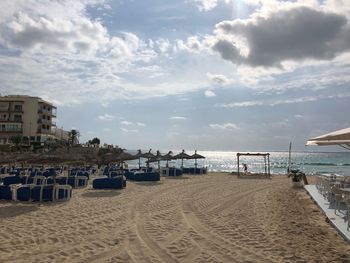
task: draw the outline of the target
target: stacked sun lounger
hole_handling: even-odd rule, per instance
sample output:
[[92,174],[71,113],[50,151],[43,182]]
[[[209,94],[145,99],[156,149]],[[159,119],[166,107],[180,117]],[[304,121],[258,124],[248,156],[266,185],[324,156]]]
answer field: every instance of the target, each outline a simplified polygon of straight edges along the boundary
[[182,169],[177,168],[173,167],[163,167],[165,168],[161,168],[161,175],[164,176],[179,176],[183,175],[183,173]]
[[101,176],[94,179],[92,183],[93,187],[93,189],[122,189],[126,187],[126,179],[124,170],[118,167],[114,166],[106,166],[104,168]]
[[160,176],[159,172],[151,168],[143,168],[139,170],[134,170],[128,171],[125,173],[129,176],[126,177],[130,180],[135,181],[158,181],[160,180]]
[[51,184],[47,184],[48,180],[45,176],[22,177],[15,175],[9,175],[11,176],[4,177],[0,186],[0,199],[19,201],[65,201],[70,199],[72,194],[72,187],[68,185]]
[[126,187],[126,182],[123,177],[124,176],[119,175],[118,176],[110,177],[106,177],[106,176],[95,178],[92,183],[93,185],[93,189],[122,189]]
[[204,168],[198,168],[192,167],[190,168],[183,168],[182,170],[184,174],[207,174],[207,168],[203,167]]

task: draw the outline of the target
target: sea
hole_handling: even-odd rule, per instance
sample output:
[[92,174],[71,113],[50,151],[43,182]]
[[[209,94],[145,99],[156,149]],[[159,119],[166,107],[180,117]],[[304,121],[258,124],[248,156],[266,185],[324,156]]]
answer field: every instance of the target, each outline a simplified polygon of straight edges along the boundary
[[[292,169],[298,169],[309,175],[334,173],[335,174],[350,175],[350,151],[346,152],[291,152]],[[206,157],[203,159],[197,159],[198,167],[207,167],[209,171],[218,172],[228,172],[237,171],[237,152],[229,151],[199,151],[198,153]],[[270,152],[270,171],[274,174],[286,174],[288,165],[289,152]],[[243,171],[243,163],[247,164],[248,172],[254,173],[263,172],[265,171],[264,158],[261,156],[240,156],[240,171]],[[181,160],[173,160],[168,162],[168,166],[181,167]],[[194,160],[183,160],[183,167],[194,167]],[[131,167],[138,165],[138,160],[133,161],[128,161]],[[166,162],[161,160],[160,166],[165,166]],[[142,161],[141,165],[145,166],[145,159],[141,159]],[[158,163],[153,163],[150,165],[156,167]],[[186,151],[187,154],[194,154],[190,151]]]

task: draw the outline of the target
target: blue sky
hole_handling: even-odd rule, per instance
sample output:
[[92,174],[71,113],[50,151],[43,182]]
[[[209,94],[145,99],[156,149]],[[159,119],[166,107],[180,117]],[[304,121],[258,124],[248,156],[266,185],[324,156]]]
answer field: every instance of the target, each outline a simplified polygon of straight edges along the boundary
[[297,150],[327,150],[304,147],[306,140],[311,137],[350,126],[348,115],[350,111],[350,55],[350,2],[345,0],[305,1],[249,0],[142,0],[136,1],[80,0],[46,1],[40,0],[14,1],[2,1],[3,8],[0,12],[0,94],[28,94],[42,97],[55,103],[58,108],[57,125],[66,129],[77,128],[81,134],[81,142],[98,136],[103,142],[115,144],[130,149],[179,149],[259,151],[286,150],[291,140]]

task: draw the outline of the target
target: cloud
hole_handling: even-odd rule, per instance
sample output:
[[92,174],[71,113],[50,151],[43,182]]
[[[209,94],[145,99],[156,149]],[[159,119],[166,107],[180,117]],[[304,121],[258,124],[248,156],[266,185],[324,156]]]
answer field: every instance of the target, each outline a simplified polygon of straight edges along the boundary
[[110,121],[114,119],[114,116],[112,115],[110,115],[106,113],[106,114],[98,116],[98,119],[104,121]]
[[200,11],[208,11],[216,7],[218,3],[218,0],[193,0],[197,5]]
[[207,73],[207,77],[209,78],[212,83],[219,85],[227,85],[233,82],[232,81],[232,80],[223,75],[217,74],[215,74]]
[[178,116],[173,116],[168,119],[173,120],[186,120],[187,118],[186,117]]
[[229,130],[238,130],[239,128],[236,124],[232,123],[225,123],[223,124],[210,124],[209,127],[214,129]]
[[191,2],[195,3],[197,6],[199,10],[199,11],[204,12],[209,11],[215,8],[219,3],[220,2],[226,3],[227,4],[231,2],[233,0],[191,0]]
[[205,91],[204,95],[207,97],[216,97],[216,94],[212,91],[210,90],[206,90],[208,91]]
[[[292,98],[279,100],[278,99],[270,101],[265,100],[263,101],[250,101],[238,102],[223,104],[219,104],[215,106],[217,106],[227,108],[247,107],[264,106],[272,106],[270,107],[281,105],[290,104],[301,103],[305,103],[317,101],[321,100],[338,99],[346,98],[350,97],[350,93],[338,93],[340,94],[332,95],[323,95],[308,96]],[[294,117],[298,118],[302,115],[297,115]]]
[[[145,127],[146,125],[145,123],[139,122],[135,122],[135,123],[130,121],[124,120],[125,121],[121,121],[120,124],[123,125],[128,126],[132,126]],[[128,129],[122,128],[123,129],[127,130]],[[128,130],[131,131],[133,130]]]
[[122,131],[126,133],[136,133],[139,131],[136,129],[131,129],[121,128]]
[[341,53],[350,51],[350,23],[344,15],[336,13],[332,13],[296,3],[279,7],[273,11],[262,13],[257,12],[247,19],[243,20],[238,19],[231,21],[224,21],[217,24],[215,32],[217,38],[216,43],[212,46],[213,50],[219,53],[222,58],[238,65],[248,65],[252,67],[282,67],[282,63],[288,61],[325,60],[332,60]]
[[133,123],[129,121],[125,121],[127,120],[119,122],[123,125],[133,125]]

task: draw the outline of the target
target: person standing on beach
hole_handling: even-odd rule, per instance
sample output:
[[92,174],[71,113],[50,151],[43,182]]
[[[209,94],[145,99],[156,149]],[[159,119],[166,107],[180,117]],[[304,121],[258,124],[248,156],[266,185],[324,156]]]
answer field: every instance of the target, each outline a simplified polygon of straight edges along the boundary
[[247,165],[248,164],[244,163],[243,164],[244,173],[247,173],[248,169]]

